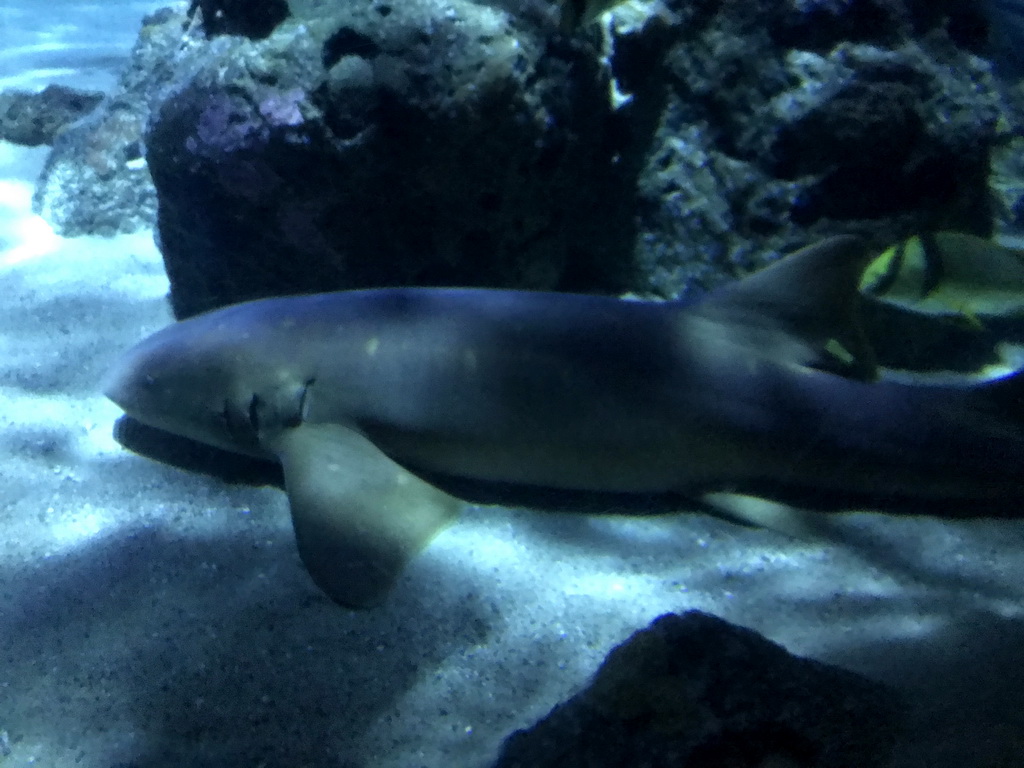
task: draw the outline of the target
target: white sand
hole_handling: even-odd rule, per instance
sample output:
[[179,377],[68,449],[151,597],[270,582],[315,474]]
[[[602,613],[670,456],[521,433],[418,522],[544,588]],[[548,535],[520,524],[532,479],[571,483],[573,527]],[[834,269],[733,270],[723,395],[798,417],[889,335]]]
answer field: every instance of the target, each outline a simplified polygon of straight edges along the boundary
[[[109,435],[118,410],[96,392],[96,382],[121,350],[172,319],[165,303],[166,279],[149,233],[110,239],[60,239],[28,211],[31,186],[46,153],[0,144],[0,527],[0,766],[334,766],[380,768],[487,765],[507,732],[532,722],[581,687],[610,647],[663,612],[700,608],[756,630],[796,651],[897,685],[918,707],[900,765],[960,768],[1018,764],[1024,752],[1024,585],[1024,526],[1014,522],[956,523],[859,515],[842,522],[844,544],[795,543],[765,531],[741,529],[700,516],[626,520],[473,508],[412,564],[394,598],[382,609],[353,614],[331,604],[314,588],[295,553],[284,495],[276,490],[225,485],[126,453]],[[10,8],[0,4],[0,34],[13,41]],[[20,83],[43,78],[28,57]]]

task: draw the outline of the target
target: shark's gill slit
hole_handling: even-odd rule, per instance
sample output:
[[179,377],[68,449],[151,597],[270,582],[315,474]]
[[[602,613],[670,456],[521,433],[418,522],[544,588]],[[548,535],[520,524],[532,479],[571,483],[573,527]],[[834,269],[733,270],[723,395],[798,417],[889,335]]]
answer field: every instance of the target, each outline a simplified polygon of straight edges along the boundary
[[296,417],[296,423],[290,426],[299,426],[307,420],[309,404],[309,395],[310,389],[316,380],[314,376],[305,381],[300,397]]
[[258,434],[260,430],[260,421],[259,417],[260,399],[258,394],[253,393],[248,408],[248,418],[249,426],[254,434]]

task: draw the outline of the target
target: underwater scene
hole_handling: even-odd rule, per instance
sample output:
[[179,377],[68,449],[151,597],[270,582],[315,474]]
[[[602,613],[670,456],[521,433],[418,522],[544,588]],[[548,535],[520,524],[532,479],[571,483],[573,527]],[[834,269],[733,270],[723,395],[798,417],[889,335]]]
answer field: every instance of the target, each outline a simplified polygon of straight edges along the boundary
[[1024,768],[1024,1],[1014,0],[48,0],[0,1],[0,768],[607,768]]

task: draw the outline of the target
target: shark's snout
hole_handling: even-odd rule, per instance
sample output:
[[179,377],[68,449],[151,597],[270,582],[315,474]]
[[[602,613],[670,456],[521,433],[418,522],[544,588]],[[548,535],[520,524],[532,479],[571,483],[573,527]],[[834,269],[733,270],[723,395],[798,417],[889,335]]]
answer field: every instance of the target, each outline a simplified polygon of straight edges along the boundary
[[100,383],[100,391],[129,415],[144,420],[145,412],[152,400],[159,381],[160,357],[154,349],[151,340],[146,340],[120,357],[103,376]]
[[119,360],[104,375],[100,383],[100,390],[103,395],[127,412],[131,399],[131,372],[123,360]]

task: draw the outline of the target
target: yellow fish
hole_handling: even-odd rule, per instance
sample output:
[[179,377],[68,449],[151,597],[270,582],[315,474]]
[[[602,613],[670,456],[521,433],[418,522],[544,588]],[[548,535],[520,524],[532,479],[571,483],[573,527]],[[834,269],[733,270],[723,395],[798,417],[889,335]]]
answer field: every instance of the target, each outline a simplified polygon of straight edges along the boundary
[[1024,315],[1024,250],[973,235],[953,232],[939,232],[912,237],[888,249],[869,263],[861,278],[860,290],[868,296],[919,314],[956,319],[978,328],[982,327],[981,317],[1011,317]]

